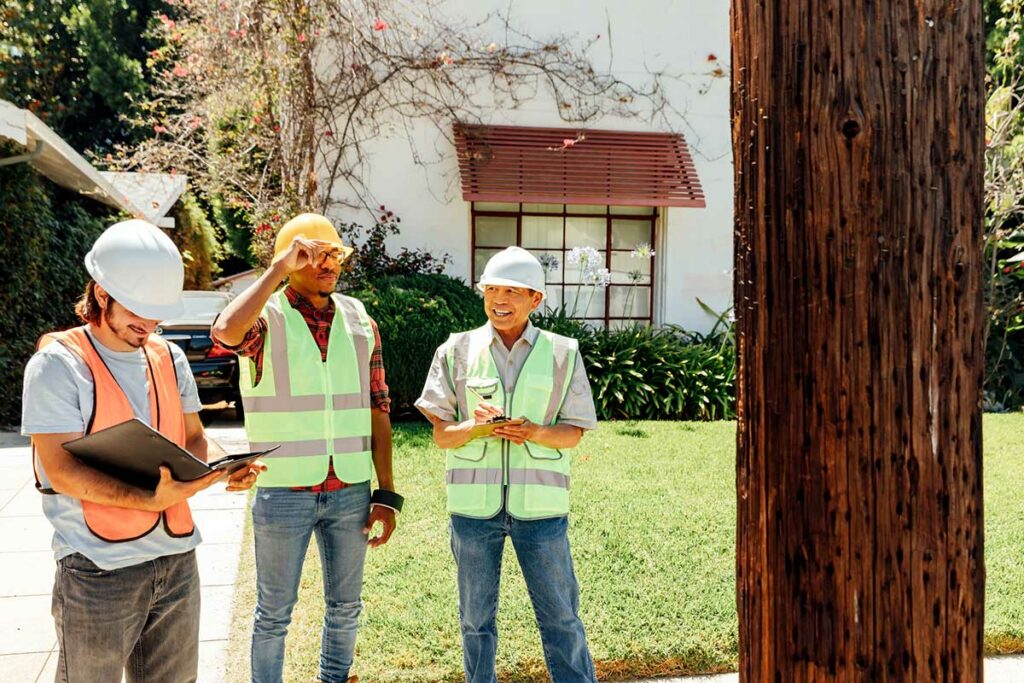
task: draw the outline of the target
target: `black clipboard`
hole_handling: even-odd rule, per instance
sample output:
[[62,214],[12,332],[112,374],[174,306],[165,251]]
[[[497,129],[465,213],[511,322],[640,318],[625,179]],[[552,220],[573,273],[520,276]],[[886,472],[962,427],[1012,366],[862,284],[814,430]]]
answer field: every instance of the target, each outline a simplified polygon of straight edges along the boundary
[[174,478],[179,481],[188,481],[196,479],[216,470],[223,470],[230,474],[240,469],[260,457],[276,450],[279,446],[262,451],[231,455],[208,463],[197,458],[137,418],[132,419],[65,443],[63,447],[91,467],[132,485],[151,490],[155,489],[160,477],[158,468],[162,465],[169,467]]

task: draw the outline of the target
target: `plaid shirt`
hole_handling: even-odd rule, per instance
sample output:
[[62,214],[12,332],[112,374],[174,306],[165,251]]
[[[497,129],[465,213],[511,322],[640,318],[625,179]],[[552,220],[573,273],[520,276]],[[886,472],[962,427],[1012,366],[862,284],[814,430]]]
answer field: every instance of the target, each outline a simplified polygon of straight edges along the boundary
[[[293,308],[301,313],[321,353],[321,362],[326,362],[329,337],[335,310],[335,303],[330,299],[324,308],[318,309],[307,299],[288,286],[285,290],[286,297]],[[390,401],[383,361],[380,335],[377,325],[371,317],[370,321],[374,336],[374,344],[370,359],[370,393],[372,406],[384,412],[390,412]],[[268,328],[267,320],[261,316],[253,325],[239,344],[232,347],[216,339],[218,344],[240,356],[252,359],[255,365],[254,383],[259,383],[263,369],[263,350]],[[344,489],[348,484],[339,480],[334,471],[332,461],[324,483],[310,487],[293,487],[293,490],[323,492]]]

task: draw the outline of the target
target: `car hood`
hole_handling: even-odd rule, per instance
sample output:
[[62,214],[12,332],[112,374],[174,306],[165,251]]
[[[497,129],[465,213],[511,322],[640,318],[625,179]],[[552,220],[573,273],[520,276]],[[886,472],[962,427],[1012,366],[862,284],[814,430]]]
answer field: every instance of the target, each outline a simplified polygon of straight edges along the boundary
[[209,315],[207,316],[196,316],[184,318],[179,318],[163,321],[158,326],[163,329],[173,328],[194,327],[210,327],[216,318],[216,315]]

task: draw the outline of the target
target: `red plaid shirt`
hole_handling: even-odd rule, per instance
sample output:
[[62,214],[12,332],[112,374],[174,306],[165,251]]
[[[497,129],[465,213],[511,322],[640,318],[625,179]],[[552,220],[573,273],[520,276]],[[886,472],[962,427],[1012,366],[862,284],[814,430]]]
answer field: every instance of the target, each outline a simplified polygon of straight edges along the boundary
[[[326,363],[328,342],[335,309],[334,301],[329,299],[326,307],[318,309],[307,299],[288,286],[285,290],[286,297],[293,308],[301,313],[321,353],[321,361]],[[370,358],[370,393],[372,406],[384,412],[390,412],[390,401],[383,361],[380,336],[377,324],[371,318],[370,322],[374,335],[374,344]],[[255,365],[254,383],[258,383],[262,375],[264,343],[268,329],[266,319],[261,317],[253,325],[239,344],[234,346],[226,345],[218,339],[217,343],[241,356],[252,359]],[[349,485],[336,477],[332,461],[325,480],[321,484],[309,487],[293,487],[293,490],[320,492],[339,490]]]

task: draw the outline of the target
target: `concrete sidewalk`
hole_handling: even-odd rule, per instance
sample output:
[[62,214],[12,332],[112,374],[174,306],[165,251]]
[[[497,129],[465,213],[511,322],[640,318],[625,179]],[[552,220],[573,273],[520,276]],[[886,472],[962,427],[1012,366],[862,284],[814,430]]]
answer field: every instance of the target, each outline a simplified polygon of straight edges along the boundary
[[[50,545],[52,529],[41,512],[40,495],[34,490],[30,450],[24,437],[0,432],[0,671],[4,672],[2,680],[23,683],[53,681],[56,667],[56,639],[50,609],[54,567]],[[245,494],[225,493],[222,486],[216,486],[192,499],[193,513],[204,539],[197,552],[201,578],[202,599],[199,678],[200,683],[219,683],[224,677],[227,645],[231,627],[233,593],[240,555],[250,550],[241,546],[247,499]],[[985,679],[990,683],[1024,683],[1024,657],[996,657],[985,659]],[[248,446],[241,426],[208,427],[208,432],[230,452],[244,451]],[[734,674],[661,679],[661,683],[735,683],[739,677]]]

